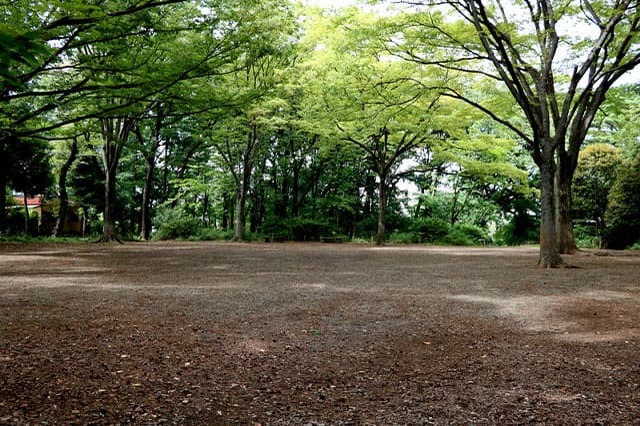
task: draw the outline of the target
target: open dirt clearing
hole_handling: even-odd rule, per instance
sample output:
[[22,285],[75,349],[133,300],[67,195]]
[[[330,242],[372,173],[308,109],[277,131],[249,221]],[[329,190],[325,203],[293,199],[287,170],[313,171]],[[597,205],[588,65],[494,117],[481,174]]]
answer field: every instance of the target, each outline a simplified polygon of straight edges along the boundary
[[498,423],[597,424],[631,424],[640,417],[640,257],[631,253],[584,253],[566,258],[576,269],[542,270],[535,268],[536,251],[529,249],[489,249],[296,244],[141,243],[121,245],[0,245],[0,424],[317,424],[494,424]]

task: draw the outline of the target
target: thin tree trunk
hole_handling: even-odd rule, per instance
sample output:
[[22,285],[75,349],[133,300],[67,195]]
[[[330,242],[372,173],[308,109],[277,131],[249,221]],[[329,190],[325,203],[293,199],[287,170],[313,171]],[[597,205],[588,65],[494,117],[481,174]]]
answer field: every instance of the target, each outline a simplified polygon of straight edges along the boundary
[[246,190],[242,184],[241,186],[237,191],[236,219],[235,224],[235,231],[233,239],[235,241],[243,241],[245,236],[246,218],[246,213],[245,209],[246,205]]
[[157,104],[156,116],[152,138],[153,143],[149,150],[144,150],[144,139],[139,127],[140,126],[136,126],[135,133],[141,148],[141,152],[146,162],[147,166],[141,204],[140,231],[139,238],[145,241],[149,239],[151,229],[150,222],[150,212],[151,196],[153,188],[153,181],[156,163],[156,158],[158,154],[158,150],[161,144],[161,138],[160,133],[164,123],[165,113],[161,104]]
[[6,193],[8,182],[8,178],[7,173],[9,166],[7,163],[8,157],[6,150],[7,145],[12,142],[10,140],[11,134],[8,130],[2,129],[0,132],[0,234],[7,229],[7,198]]
[[380,181],[379,184],[378,216],[377,233],[376,241],[376,245],[381,246],[385,244],[385,224],[386,218],[387,180],[386,175],[379,176]]
[[554,172],[555,166],[553,158],[553,154],[545,153],[542,163],[539,165],[541,174],[541,214],[540,237],[540,253],[538,265],[544,268],[554,268],[562,266],[563,262],[557,248],[557,242],[554,194]]
[[153,184],[153,178],[155,167],[155,160],[147,158],[147,169],[145,175],[145,183],[143,189],[141,207],[140,232],[139,237],[143,240],[148,240],[150,235],[150,203]]
[[56,223],[53,230],[52,236],[56,237],[60,235],[64,232],[64,227],[66,222],[69,202],[67,188],[66,184],[68,172],[70,168],[77,158],[78,152],[78,143],[76,138],[74,138],[71,146],[70,153],[68,158],[62,167],[60,173],[58,185],[59,189],[59,201],[60,203]]
[[28,202],[28,198],[26,193],[27,192],[23,193],[24,213],[24,220],[25,218],[24,225],[24,231],[25,235],[28,235],[29,231],[29,217]]
[[87,235],[87,231],[88,213],[87,208],[83,206],[82,209],[82,220],[81,231],[81,235],[83,238]]
[[205,226],[209,226],[211,221],[210,222],[209,207],[209,193],[205,191],[203,199],[202,214],[202,222]]
[[[7,198],[6,193],[7,183],[6,168],[2,167],[0,169],[0,233],[6,230],[7,224]],[[0,150],[0,156],[2,153]]]
[[257,126],[254,122],[251,126],[251,130],[248,134],[247,144],[244,151],[242,159],[243,163],[242,170],[242,175],[237,184],[237,199],[236,216],[235,233],[233,239],[235,241],[243,241],[245,237],[246,219],[246,200],[250,185],[253,165],[253,159],[258,139],[257,130]]
[[298,161],[294,161],[292,184],[292,192],[291,199],[292,197],[291,210],[291,217],[299,217],[300,205],[300,166]]
[[230,198],[226,192],[223,195],[223,202],[222,221],[221,225],[222,229],[227,230],[230,228],[230,224],[232,221],[233,216],[229,213],[232,208],[230,208]]

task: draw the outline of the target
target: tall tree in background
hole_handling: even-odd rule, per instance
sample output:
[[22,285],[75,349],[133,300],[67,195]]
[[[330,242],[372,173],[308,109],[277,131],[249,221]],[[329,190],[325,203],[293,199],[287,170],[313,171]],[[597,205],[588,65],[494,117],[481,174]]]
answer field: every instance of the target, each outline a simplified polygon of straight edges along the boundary
[[69,172],[78,156],[79,148],[78,136],[76,136],[71,138],[71,143],[69,149],[68,156],[61,167],[58,179],[58,193],[59,205],[55,224],[52,232],[52,236],[55,237],[59,236],[63,233],[68,212],[69,202],[67,183]]
[[[500,81],[505,85],[522,111],[525,120],[523,124],[506,120],[500,110],[492,109],[458,91],[447,91],[446,95],[456,98],[475,106],[517,133],[529,150],[541,174],[541,223],[539,264],[544,267],[557,267],[563,264],[560,254],[575,250],[570,217],[571,186],[580,148],[597,111],[612,85],[640,62],[640,54],[637,44],[640,19],[637,2],[630,0],[595,2],[589,0],[562,2],[546,0],[516,2],[507,0],[449,0],[444,2],[462,21],[470,24],[471,28],[443,18],[437,13],[416,13],[408,18],[404,41],[390,40],[399,55],[411,61],[442,66],[446,69],[485,75]],[[423,44],[431,45],[435,40],[449,50],[448,56],[435,59],[423,53]],[[407,2],[412,5],[433,6],[436,1]]]
[[401,163],[418,147],[426,143],[433,127],[438,95],[437,91],[429,92],[425,88],[442,86],[445,77],[432,68],[430,73],[418,66],[410,67],[383,54],[382,48],[378,41],[381,35],[375,30],[380,27],[375,16],[361,12],[356,9],[351,9],[332,18],[318,16],[319,24],[325,28],[326,38],[320,40],[308,66],[315,82],[307,82],[317,89],[309,99],[324,99],[315,109],[316,117],[324,117],[329,136],[353,144],[363,151],[377,177],[378,188],[378,211],[376,244],[384,244],[388,193],[401,168]]
[[231,110],[232,114],[221,128],[222,132],[213,135],[214,141],[236,185],[235,231],[234,240],[244,241],[247,217],[246,206],[257,154],[263,142],[267,142],[282,121],[280,110],[285,107],[286,103],[275,90],[281,75],[293,60],[292,51],[292,34],[296,34],[297,26],[289,4],[275,1],[263,3],[249,12],[252,20],[249,24],[252,35],[246,51],[238,59],[234,73],[230,75],[227,84],[241,94],[244,102]]

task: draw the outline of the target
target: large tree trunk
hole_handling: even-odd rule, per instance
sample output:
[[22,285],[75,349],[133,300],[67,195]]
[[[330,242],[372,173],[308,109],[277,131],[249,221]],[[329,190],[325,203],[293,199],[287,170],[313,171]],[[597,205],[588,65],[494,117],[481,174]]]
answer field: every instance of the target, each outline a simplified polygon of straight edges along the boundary
[[57,216],[56,223],[53,230],[52,236],[56,237],[60,235],[64,232],[64,227],[66,222],[69,202],[67,188],[66,184],[68,172],[78,155],[78,143],[76,138],[74,138],[71,146],[70,153],[68,158],[61,168],[58,185],[59,189],[59,201],[60,203]]
[[553,154],[546,152],[542,161],[539,165],[541,174],[541,215],[540,238],[540,249],[539,266],[545,268],[554,268],[562,266],[563,262],[557,248],[556,222],[555,217],[554,186],[555,164],[553,158]]
[[104,144],[102,150],[103,163],[105,176],[105,181],[104,192],[105,202],[103,222],[103,232],[99,242],[121,242],[117,234],[115,224],[116,184],[117,170],[122,150],[123,143],[127,140],[131,128],[128,120],[122,120],[112,121],[108,119],[103,121],[103,130]]
[[572,202],[572,183],[575,170],[575,165],[570,164],[569,160],[560,155],[555,175],[554,189],[555,193],[555,205],[556,235],[559,254],[570,254],[575,253],[578,249],[574,238],[571,214]]
[[115,204],[116,182],[116,168],[107,167],[105,170],[105,206],[103,220],[103,233],[100,242],[120,242],[120,241],[117,235],[115,224]]
[[386,175],[379,176],[380,181],[379,184],[378,217],[376,245],[382,246],[385,242],[385,230],[386,215],[387,193],[387,179]]

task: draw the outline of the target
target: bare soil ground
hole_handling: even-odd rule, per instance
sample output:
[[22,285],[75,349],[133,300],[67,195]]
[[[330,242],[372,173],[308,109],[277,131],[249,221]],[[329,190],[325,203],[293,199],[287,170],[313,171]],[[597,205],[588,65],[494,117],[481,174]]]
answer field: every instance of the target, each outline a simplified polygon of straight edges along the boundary
[[321,244],[137,243],[122,245],[0,245],[0,424],[145,424],[242,425],[453,424],[632,424],[640,419],[640,257],[632,253],[587,252],[565,257],[576,269],[544,270],[536,268],[537,252],[532,249],[385,247]]

